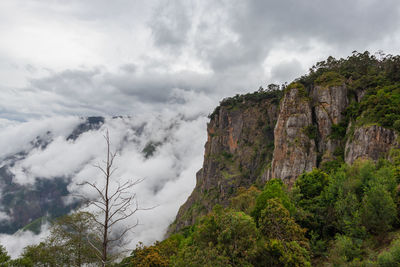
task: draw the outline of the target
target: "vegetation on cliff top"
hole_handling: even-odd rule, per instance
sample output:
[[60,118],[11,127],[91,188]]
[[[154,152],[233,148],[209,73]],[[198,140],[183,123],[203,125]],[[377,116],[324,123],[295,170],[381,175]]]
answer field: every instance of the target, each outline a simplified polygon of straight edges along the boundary
[[274,103],[278,104],[283,95],[283,91],[281,89],[285,85],[280,86],[275,84],[269,84],[266,89],[260,86],[259,90],[254,92],[240,95],[238,94],[233,97],[224,98],[211,114],[209,116],[210,119],[212,119],[219,114],[221,107],[225,107],[228,109],[233,109],[245,104],[248,102],[260,102],[269,99]]
[[349,95],[351,102],[346,113],[348,120],[356,121],[359,125],[375,123],[387,128],[393,128],[400,132],[400,56],[384,55],[382,52],[372,56],[369,52],[359,53],[354,50],[353,54],[345,59],[336,59],[330,56],[327,60],[319,62],[310,69],[309,74],[303,76],[295,81],[302,84],[309,89],[313,86],[337,86],[346,85],[349,90]]

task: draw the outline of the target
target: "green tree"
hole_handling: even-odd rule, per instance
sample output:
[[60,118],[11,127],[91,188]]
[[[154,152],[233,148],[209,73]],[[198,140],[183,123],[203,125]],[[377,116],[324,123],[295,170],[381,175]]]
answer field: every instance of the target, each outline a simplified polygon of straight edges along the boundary
[[93,215],[87,212],[79,212],[64,216],[55,221],[51,228],[51,233],[46,242],[46,246],[57,252],[56,258],[65,258],[69,266],[75,266],[79,267],[91,263],[99,263],[98,259],[95,256],[93,245],[100,247],[99,238],[95,236],[95,232],[94,229],[96,226],[93,220]]
[[378,266],[383,267],[385,267],[400,266],[400,240],[398,239],[394,241],[393,241],[389,250],[384,252],[380,253],[377,260]]
[[[252,218],[244,213],[228,210],[224,210],[220,207],[216,207],[209,215],[205,216],[195,228],[194,232],[188,240],[186,245],[179,252],[174,261],[174,266],[202,266],[204,259],[210,260],[215,266],[250,266],[257,250],[257,241],[259,238],[259,233]],[[205,266],[214,266],[212,265],[204,265]],[[214,260],[211,260],[211,256]]]
[[0,246],[0,266],[3,265],[10,260],[10,256],[8,254],[6,249],[1,245]]
[[329,176],[324,172],[316,168],[314,168],[311,172],[305,173],[299,176],[299,177],[296,181],[296,185],[299,189],[303,199],[311,199],[316,197],[319,196],[324,189],[328,184],[329,180]]
[[74,266],[78,267],[90,264],[100,264],[99,260],[95,257],[93,248],[89,243],[90,239],[92,243],[96,243],[95,238],[93,235],[93,226],[92,215],[86,212],[80,212],[64,216],[56,220],[51,227],[49,237],[43,242],[37,245],[26,246],[21,256],[17,261],[12,262],[11,266]]
[[377,234],[381,234],[391,229],[392,225],[396,218],[397,213],[396,206],[390,194],[382,184],[376,184],[371,186],[365,194],[362,203],[362,215],[363,223],[368,230],[373,233]]
[[240,187],[238,191],[237,195],[229,200],[231,201],[230,206],[235,210],[244,212],[249,215],[254,208],[256,204],[256,200],[259,195],[262,192],[254,186],[252,186],[247,189]]
[[300,227],[290,215],[289,211],[282,205],[280,199],[275,198],[268,200],[264,209],[262,210],[260,219],[259,220],[259,228],[261,232],[266,238],[271,239],[275,239],[289,241],[293,241],[306,242],[305,234],[305,230]]
[[284,207],[279,198],[268,199],[265,207],[262,211],[259,221],[259,228],[265,239],[266,240],[261,250],[259,250],[258,258],[259,266],[310,266],[310,260],[309,245],[308,241],[305,237],[306,230],[301,228],[290,215],[289,211]]
[[362,255],[362,251],[361,246],[362,240],[353,238],[343,235],[336,235],[334,243],[329,256],[334,266],[345,266],[350,264],[350,262],[359,260]]
[[259,219],[261,215],[261,211],[266,207],[267,200],[274,198],[278,198],[284,206],[291,214],[295,213],[296,209],[290,198],[288,194],[288,190],[285,184],[283,184],[282,180],[278,179],[272,179],[267,182],[261,194],[257,197],[255,207],[251,214],[251,215],[258,224]]

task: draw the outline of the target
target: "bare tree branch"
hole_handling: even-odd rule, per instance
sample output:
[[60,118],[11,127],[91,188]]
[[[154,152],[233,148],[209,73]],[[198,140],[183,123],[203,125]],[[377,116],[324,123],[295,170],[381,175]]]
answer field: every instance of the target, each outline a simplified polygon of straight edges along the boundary
[[[95,183],[86,181],[78,185],[87,185],[94,190],[98,195],[96,199],[90,199],[87,197],[80,195],[88,205],[92,205],[99,210],[100,217],[94,215],[91,217],[100,230],[100,236],[97,237],[102,245],[101,249],[97,247],[92,243],[90,243],[96,252],[95,255],[101,259],[103,267],[110,261],[112,257],[109,253],[111,243],[122,243],[125,235],[139,224],[138,220],[132,225],[122,228],[120,233],[115,233],[114,228],[116,224],[129,218],[135,214],[139,209],[135,193],[130,192],[133,187],[145,179],[130,180],[122,183],[112,178],[118,168],[113,166],[115,159],[117,155],[117,151],[111,151],[111,144],[108,129],[104,135],[107,150],[106,159],[104,162],[105,166],[93,165],[95,168],[99,169],[103,177],[104,186],[100,187]],[[116,190],[111,189],[115,188],[116,183]],[[119,226],[117,228],[121,229]]]

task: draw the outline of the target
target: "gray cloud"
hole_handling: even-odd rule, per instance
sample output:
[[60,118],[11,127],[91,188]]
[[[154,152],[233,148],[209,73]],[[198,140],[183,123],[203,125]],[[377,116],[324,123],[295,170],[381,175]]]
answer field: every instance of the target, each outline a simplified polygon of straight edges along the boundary
[[[121,0],[110,5],[108,1],[88,1],[52,2],[34,1],[23,9],[24,19],[35,21],[54,20],[57,28],[46,28],[47,24],[37,24],[49,33],[64,29],[68,32],[72,22],[80,31],[73,32],[73,37],[82,42],[78,50],[84,55],[94,48],[107,57],[84,61],[86,65],[63,68],[54,68],[50,65],[43,66],[38,62],[25,62],[20,66],[13,62],[13,54],[7,52],[10,48],[0,46],[0,55],[8,55],[0,67],[0,77],[14,77],[20,71],[20,76],[29,77],[26,86],[19,88],[8,88],[0,92],[0,98],[4,104],[0,107],[0,117],[21,120],[24,116],[33,117],[58,114],[89,115],[111,115],[128,114],[156,109],[167,104],[175,88],[210,94],[216,103],[222,97],[253,90],[266,83],[290,81],[317,61],[330,56],[347,56],[352,50],[387,49],[397,52],[400,40],[398,28],[399,20],[399,2],[393,0],[335,1],[328,2],[319,0],[303,1],[286,0],[282,1],[226,1],[156,1],[136,2]],[[18,24],[12,17],[4,16],[4,22]],[[86,36],[98,37],[87,47]],[[9,65],[17,65],[10,76]],[[66,54],[74,56],[73,50],[68,50]],[[23,35],[12,35],[17,39]],[[61,49],[57,56],[65,53]],[[115,61],[109,66],[110,58]],[[7,78],[3,84],[7,85]]]
[[183,46],[186,42],[187,34],[190,29],[191,25],[190,14],[191,13],[189,7],[185,6],[184,1],[173,1],[171,2],[162,2],[159,6],[154,9],[152,18],[149,22],[154,37],[154,41],[156,45],[164,47],[178,47]]

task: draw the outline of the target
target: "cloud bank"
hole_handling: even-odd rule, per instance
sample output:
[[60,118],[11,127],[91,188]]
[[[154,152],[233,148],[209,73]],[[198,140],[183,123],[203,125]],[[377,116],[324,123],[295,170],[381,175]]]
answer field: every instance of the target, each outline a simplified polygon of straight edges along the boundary
[[[87,131],[74,140],[67,137],[85,119],[77,117],[62,117],[31,121],[5,127],[0,131],[3,138],[25,134],[18,142],[12,143],[1,153],[0,158],[4,159],[13,154],[25,150],[25,156],[17,161],[10,171],[15,175],[14,182],[24,185],[34,185],[36,178],[49,179],[60,177],[71,180],[68,188],[70,193],[94,197],[95,193],[92,189],[78,185],[84,181],[95,182],[101,186],[103,175],[92,165],[103,164],[106,156],[106,145],[103,136],[107,129],[110,134],[113,150],[119,151],[114,165],[118,168],[113,177],[116,181],[112,186],[117,187],[117,181],[122,182],[130,180],[145,179],[134,187],[132,193],[136,193],[139,206],[143,208],[156,207],[153,209],[139,212],[132,218],[123,222],[124,226],[133,225],[138,219],[140,224],[128,237],[129,242],[128,247],[134,248],[138,240],[149,244],[162,238],[168,226],[174,219],[179,207],[188,197],[195,185],[195,174],[201,167],[206,136],[205,126],[207,121],[207,112],[212,106],[213,101],[204,95],[176,90],[174,96],[168,101],[175,102],[174,109],[167,108],[144,116],[107,117],[100,129]],[[36,243],[46,236],[47,231],[39,236],[28,233],[19,233],[12,236],[0,234],[0,241],[15,257],[26,244]],[[146,157],[143,150],[150,143],[155,144],[156,149],[152,156]],[[47,144],[38,146],[30,140],[44,140]],[[22,241],[19,250],[15,249],[16,240]]]

